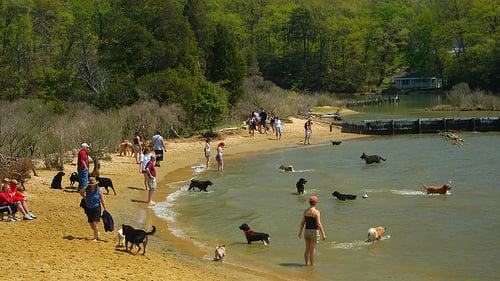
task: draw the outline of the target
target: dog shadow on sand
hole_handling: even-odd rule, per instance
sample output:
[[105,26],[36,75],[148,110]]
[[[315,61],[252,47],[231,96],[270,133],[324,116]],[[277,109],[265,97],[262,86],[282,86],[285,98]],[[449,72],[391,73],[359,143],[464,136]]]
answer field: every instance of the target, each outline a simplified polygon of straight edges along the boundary
[[[92,239],[87,237],[76,237],[71,235],[67,235],[63,237],[63,239],[71,241],[74,240],[83,240],[92,241]],[[106,240],[100,239],[99,242],[109,242]]]

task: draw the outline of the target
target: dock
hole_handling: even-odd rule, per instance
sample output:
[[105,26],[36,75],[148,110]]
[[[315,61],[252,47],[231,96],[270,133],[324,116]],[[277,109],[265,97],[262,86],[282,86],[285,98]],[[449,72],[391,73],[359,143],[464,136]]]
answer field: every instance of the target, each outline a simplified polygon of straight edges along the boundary
[[343,122],[341,132],[350,133],[379,135],[410,134],[435,133],[443,131],[476,131],[481,132],[500,131],[500,117],[486,117],[482,118],[430,118],[408,119],[394,119],[372,120],[365,120],[361,122]]

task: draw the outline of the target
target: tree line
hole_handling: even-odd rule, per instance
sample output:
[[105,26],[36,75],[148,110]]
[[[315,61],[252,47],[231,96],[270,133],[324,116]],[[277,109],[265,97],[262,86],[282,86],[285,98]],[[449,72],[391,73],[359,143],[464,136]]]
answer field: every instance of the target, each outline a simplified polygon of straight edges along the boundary
[[288,0],[30,0],[6,0],[0,2],[0,99],[37,98],[54,102],[86,102],[105,110],[131,105],[141,100],[156,100],[162,105],[179,104],[188,117],[187,123],[194,129],[212,128],[241,99],[243,82],[247,77],[258,75],[284,88],[302,91],[355,92],[378,89],[385,86],[392,75],[405,72],[413,72],[441,78],[449,86],[466,81],[471,87],[496,91],[500,90],[500,0]]

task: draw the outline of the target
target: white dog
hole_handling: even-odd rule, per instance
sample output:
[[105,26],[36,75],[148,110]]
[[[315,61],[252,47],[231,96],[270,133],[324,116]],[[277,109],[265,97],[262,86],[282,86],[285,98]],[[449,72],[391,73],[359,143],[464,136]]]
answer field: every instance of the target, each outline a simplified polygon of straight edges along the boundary
[[215,250],[214,261],[218,261],[222,262],[226,254],[225,249],[225,245],[218,245]]
[[374,245],[375,241],[380,240],[382,236],[385,232],[386,228],[385,226],[378,226],[380,227],[369,228],[366,242],[370,242]]
[[123,233],[123,228],[120,228],[117,232],[117,237],[118,245],[117,243],[116,247],[120,247],[125,246],[125,235]]

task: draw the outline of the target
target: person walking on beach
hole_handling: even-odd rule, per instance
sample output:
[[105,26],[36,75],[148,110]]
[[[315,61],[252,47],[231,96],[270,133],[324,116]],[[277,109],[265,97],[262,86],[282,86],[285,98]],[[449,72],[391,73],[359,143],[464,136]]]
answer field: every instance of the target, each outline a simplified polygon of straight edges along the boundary
[[210,143],[211,139],[207,137],[204,149],[204,155],[206,159],[206,167],[208,170],[210,160],[211,152],[211,148]]
[[299,239],[302,235],[302,231],[305,225],[304,233],[305,247],[304,258],[306,267],[308,265],[314,266],[314,262],[315,244],[318,243],[320,233],[322,240],[326,240],[326,235],[323,228],[320,218],[320,212],[316,208],[318,201],[318,197],[314,195],[309,197],[309,201],[310,207],[304,211],[299,231]]
[[147,177],[148,199],[148,200],[147,204],[152,205],[156,203],[152,200],[153,194],[157,187],[156,176],[157,175],[155,165],[156,159],[153,155],[150,160],[146,165],[145,169]]
[[217,148],[216,160],[218,164],[218,171],[223,171],[224,167],[224,164],[222,156],[223,154],[223,150],[225,146],[225,144],[224,142],[220,142]]
[[312,133],[312,123],[313,125],[312,119],[310,116],[307,121],[306,121],[304,125],[305,131],[305,137],[304,144],[306,145],[310,145],[310,140]]
[[82,143],[81,148],[78,154],[77,163],[78,181],[79,179],[78,191],[86,187],[88,181],[89,175],[89,167],[88,150],[90,146],[86,143]]
[[161,136],[159,131],[158,130],[152,138],[152,141],[153,147],[156,157],[156,164],[154,164],[158,167],[160,167],[160,162],[163,161],[163,155],[165,151],[165,145],[164,147],[163,137]]
[[102,211],[106,210],[104,198],[101,189],[97,186],[98,182],[95,177],[90,177],[86,186],[80,192],[80,194],[83,198],[85,203],[84,206],[85,213],[87,217],[89,225],[93,231],[93,241],[99,241],[99,235],[98,224],[100,220]]
[[282,123],[280,118],[278,117],[280,116],[275,116],[274,119],[274,125],[276,137],[278,141],[281,140],[282,132]]
[[132,158],[133,156],[137,164],[140,164],[139,158],[142,151],[142,147],[141,140],[139,132],[135,132],[135,133],[132,140],[132,151],[133,149]]
[[144,177],[144,185],[146,190],[149,190],[147,182],[148,180],[148,176],[145,169],[147,164],[151,159],[153,157],[150,151],[150,148],[148,147],[144,147],[144,149],[140,157],[140,173],[142,173]]

